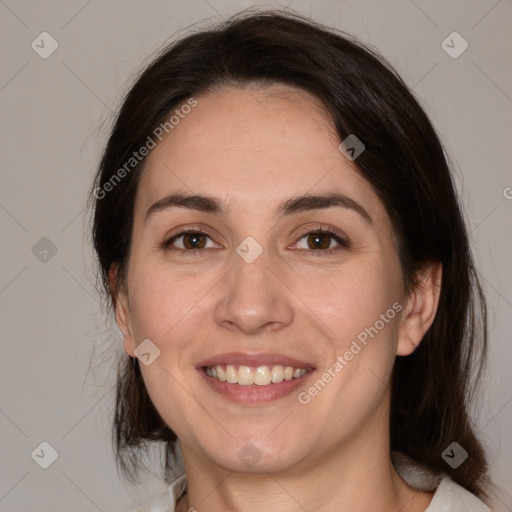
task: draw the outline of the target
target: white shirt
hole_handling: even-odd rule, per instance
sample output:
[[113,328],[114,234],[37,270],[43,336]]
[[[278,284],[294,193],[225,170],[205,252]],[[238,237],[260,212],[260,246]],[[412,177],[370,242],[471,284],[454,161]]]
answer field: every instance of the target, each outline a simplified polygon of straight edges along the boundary
[[[397,471],[404,480],[413,488],[424,491],[435,491],[432,501],[425,512],[492,512],[490,508],[474,495],[464,488],[453,481],[446,473],[434,474],[405,455],[397,452],[391,452],[392,461]],[[152,501],[135,512],[175,512],[176,503],[184,493],[186,489],[186,475],[183,474],[172,482],[167,489]]]

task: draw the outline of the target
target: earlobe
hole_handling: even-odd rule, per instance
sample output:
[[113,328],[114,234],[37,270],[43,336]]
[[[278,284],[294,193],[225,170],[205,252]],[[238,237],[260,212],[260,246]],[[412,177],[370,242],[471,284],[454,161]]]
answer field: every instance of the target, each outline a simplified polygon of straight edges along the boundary
[[401,318],[397,351],[397,355],[402,356],[410,355],[419,345],[425,334],[433,323],[438,308],[442,279],[442,265],[439,261],[426,265],[419,274],[419,283],[413,291],[409,295]]
[[109,272],[109,281],[111,293],[114,298],[116,321],[118,326],[124,337],[124,349],[126,353],[132,357],[135,357],[134,352],[136,346],[134,342],[133,331],[128,297],[124,287],[120,286],[117,280],[117,265],[112,265],[112,266]]

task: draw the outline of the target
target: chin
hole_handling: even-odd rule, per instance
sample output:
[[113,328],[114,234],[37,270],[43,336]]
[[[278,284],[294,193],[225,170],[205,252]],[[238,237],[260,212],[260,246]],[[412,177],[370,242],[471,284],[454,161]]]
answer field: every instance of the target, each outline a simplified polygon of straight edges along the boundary
[[212,449],[204,450],[206,456],[215,464],[229,471],[240,473],[276,473],[284,471],[296,466],[301,460],[304,447],[303,438],[300,442],[290,443],[290,438],[285,439],[274,439],[270,441],[263,436],[252,436],[245,435],[227,442],[215,444]]

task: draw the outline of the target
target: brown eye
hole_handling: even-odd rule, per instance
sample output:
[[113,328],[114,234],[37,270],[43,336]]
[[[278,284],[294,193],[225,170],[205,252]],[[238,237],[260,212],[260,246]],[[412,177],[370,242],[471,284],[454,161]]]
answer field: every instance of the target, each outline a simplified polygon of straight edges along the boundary
[[[307,250],[311,249],[313,253],[330,253],[337,250],[350,247],[349,241],[336,232],[324,229],[307,233],[300,238],[298,248]],[[330,242],[334,242],[333,246]]]
[[308,247],[312,249],[329,249],[331,242],[331,236],[325,233],[312,233],[307,236]]
[[183,244],[185,248],[190,249],[199,249],[203,248],[206,244],[206,237],[199,233],[187,233],[183,235]]
[[[175,235],[164,243],[163,246],[166,249],[179,251],[192,252],[196,250],[209,249],[215,247],[215,243],[211,240],[210,236],[205,233],[194,231],[185,231]],[[207,244],[210,242],[209,247]]]

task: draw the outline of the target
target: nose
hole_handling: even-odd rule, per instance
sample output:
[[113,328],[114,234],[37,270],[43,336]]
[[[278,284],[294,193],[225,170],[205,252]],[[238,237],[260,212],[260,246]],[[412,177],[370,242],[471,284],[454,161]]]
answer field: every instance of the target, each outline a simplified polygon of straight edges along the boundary
[[235,253],[234,258],[234,266],[223,281],[221,292],[221,297],[216,307],[215,316],[217,323],[232,330],[240,330],[247,334],[254,334],[267,330],[275,330],[290,325],[293,320],[294,313],[291,301],[291,292],[276,275],[277,269],[273,270],[269,267],[265,251],[254,261],[249,263]]

